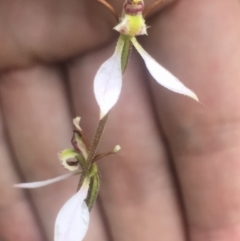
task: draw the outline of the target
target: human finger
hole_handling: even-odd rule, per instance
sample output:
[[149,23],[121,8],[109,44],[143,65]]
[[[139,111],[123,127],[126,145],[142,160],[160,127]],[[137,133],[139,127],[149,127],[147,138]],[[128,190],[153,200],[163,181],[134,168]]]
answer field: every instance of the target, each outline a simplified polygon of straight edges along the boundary
[[[240,18],[240,6],[239,1],[181,1],[156,19],[151,32],[149,30],[149,41],[148,48],[155,57],[198,94],[200,100],[204,106],[195,103],[188,99],[173,94],[160,88],[154,91],[160,119],[173,157],[181,187],[189,228],[189,234],[192,241],[223,240],[239,240],[238,228],[240,207],[239,196],[240,183],[239,174],[239,128],[240,124],[239,113],[239,81],[240,73],[238,68],[240,52],[239,44],[240,36],[239,28]],[[158,31],[153,31],[156,26]]]
[[[72,119],[69,102],[63,75],[57,66],[46,66],[42,65],[34,68],[18,70],[12,71],[4,74],[0,83],[3,108],[11,143],[17,160],[26,182],[48,179],[62,174],[64,171],[58,160],[57,155],[60,151],[70,146],[70,141],[72,134]],[[30,192],[39,218],[45,230],[48,240],[52,240],[55,220],[58,212],[63,204],[76,192],[77,184],[77,178],[70,179],[44,188],[34,190]],[[98,234],[100,241],[104,235],[103,227],[98,217],[96,219],[93,233]],[[98,215],[97,208],[94,212],[96,217]]]
[[[0,167],[1,171],[0,182],[0,191],[1,195],[0,204],[0,235],[1,239],[8,241],[12,241],[17,239],[29,241],[34,240],[40,241],[44,240],[44,235],[39,228],[39,224],[34,214],[34,210],[31,205],[29,205],[24,201],[27,197],[25,193],[13,189],[12,183],[19,181],[19,174],[17,170],[16,165],[14,168],[14,156],[11,149],[8,145],[8,141],[7,134],[1,111],[0,112],[0,160],[1,158]],[[27,225],[28,229],[24,230],[24,232],[22,227]]]

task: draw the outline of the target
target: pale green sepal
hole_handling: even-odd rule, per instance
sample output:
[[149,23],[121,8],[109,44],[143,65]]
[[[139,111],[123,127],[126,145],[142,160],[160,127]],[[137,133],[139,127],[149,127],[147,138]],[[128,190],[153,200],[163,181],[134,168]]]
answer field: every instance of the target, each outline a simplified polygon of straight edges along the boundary
[[96,163],[93,163],[89,172],[88,176],[90,179],[90,183],[88,193],[86,200],[85,200],[87,205],[89,209],[89,211],[91,210],[94,204],[98,194],[100,187],[100,179],[98,171],[98,167],[97,167]]
[[100,178],[98,173],[97,173],[92,176],[91,175],[90,182],[88,193],[86,200],[85,200],[88,207],[88,208],[90,212],[95,202],[99,192],[100,186]]
[[94,79],[94,92],[96,100],[100,108],[100,119],[102,119],[110,110],[116,103],[119,98],[121,92],[122,84],[122,80],[121,59],[121,55],[124,44],[124,42],[121,37],[120,39],[119,37],[115,50],[114,54],[106,61],[102,64],[97,73]]
[[198,101],[198,98],[195,93],[185,86],[173,75],[167,70],[161,66],[158,62],[147,53],[137,41],[135,37],[133,37],[131,41],[143,59],[145,63],[147,68],[154,79],[160,84],[166,88],[172,91],[176,92],[180,94],[186,95]]

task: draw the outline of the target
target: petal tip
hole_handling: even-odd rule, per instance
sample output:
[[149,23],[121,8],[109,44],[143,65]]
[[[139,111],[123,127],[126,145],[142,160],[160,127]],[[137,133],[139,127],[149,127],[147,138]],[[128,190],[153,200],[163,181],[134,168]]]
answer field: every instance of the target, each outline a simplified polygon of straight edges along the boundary
[[197,95],[193,92],[189,94],[189,97],[193,99],[198,102],[199,102],[199,97],[198,99]]

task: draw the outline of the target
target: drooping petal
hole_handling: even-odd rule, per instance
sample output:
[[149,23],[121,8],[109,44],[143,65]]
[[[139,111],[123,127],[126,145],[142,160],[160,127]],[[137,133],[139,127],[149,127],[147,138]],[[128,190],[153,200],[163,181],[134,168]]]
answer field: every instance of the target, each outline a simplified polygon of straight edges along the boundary
[[185,86],[173,75],[167,70],[161,66],[158,62],[147,53],[137,41],[136,38],[132,38],[132,42],[135,47],[143,59],[150,73],[155,80],[161,85],[173,91],[181,94],[186,95],[198,101],[198,98],[194,92],[189,89]]
[[102,119],[116,103],[119,97],[121,91],[122,83],[121,59],[121,54],[123,47],[124,43],[122,38],[120,37],[117,44],[114,54],[106,61],[102,64],[97,73],[94,80],[94,91],[95,97],[100,108],[100,119]]
[[85,179],[82,186],[80,190],[66,202],[59,212],[56,220],[55,227],[54,241],[81,241],[84,237],[87,231],[89,222],[89,211],[85,201],[84,201],[87,195],[89,186],[89,180]]
[[80,172],[71,172],[73,173],[68,173],[61,176],[59,176],[55,178],[50,179],[42,181],[26,183],[21,183],[13,185],[13,187],[18,188],[26,188],[28,189],[37,188],[49,185],[66,179],[70,177],[79,173]]

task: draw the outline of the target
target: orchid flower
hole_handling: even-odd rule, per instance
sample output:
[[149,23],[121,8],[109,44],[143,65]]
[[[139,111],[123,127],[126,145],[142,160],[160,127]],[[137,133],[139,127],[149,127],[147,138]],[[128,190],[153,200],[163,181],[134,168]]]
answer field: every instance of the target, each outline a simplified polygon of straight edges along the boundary
[[[122,76],[125,70],[127,63],[131,46],[133,45],[143,59],[147,68],[154,79],[161,85],[170,90],[190,97],[198,101],[196,94],[188,88],[173,75],[148,54],[138,42],[135,36],[147,34],[147,27],[143,16],[144,4],[143,0],[126,0],[123,6],[123,11],[122,16],[118,25],[114,27],[114,30],[118,31],[120,34],[114,53],[109,59],[102,64],[97,73],[94,80],[94,94],[100,109],[100,119],[102,119],[118,101],[121,92],[122,82]],[[106,6],[113,12],[114,10],[108,3],[103,0],[98,0]],[[116,12],[114,12],[114,16],[116,16]]]
[[61,176],[43,181],[36,182],[15,184],[14,188],[37,188],[52,184],[70,177],[77,174],[81,174],[80,188],[78,192],[71,197],[62,207],[57,216],[55,224],[55,228],[54,241],[81,241],[84,237],[88,229],[89,219],[89,213],[97,197],[100,185],[100,179],[97,166],[95,162],[99,159],[108,155],[115,153],[121,149],[117,145],[112,151],[95,156],[94,161],[91,165],[87,165],[87,161],[89,149],[89,143],[86,135],[81,128],[79,124],[81,118],[77,117],[73,121],[76,129],[74,131],[72,141],[73,149],[67,149],[62,151],[58,155],[62,165],[71,172]]

